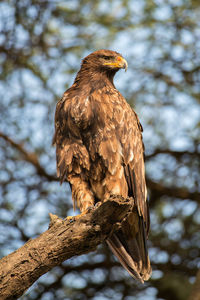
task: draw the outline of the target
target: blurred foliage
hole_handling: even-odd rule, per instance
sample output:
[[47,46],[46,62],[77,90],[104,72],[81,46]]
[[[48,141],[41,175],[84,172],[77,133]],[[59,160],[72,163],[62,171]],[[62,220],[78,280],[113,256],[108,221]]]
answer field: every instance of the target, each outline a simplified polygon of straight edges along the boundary
[[55,213],[63,217],[72,214],[71,194],[67,183],[60,187],[55,175],[55,150],[51,145],[54,114],[56,102],[62,95],[65,89],[71,85],[80,64],[80,59],[96,49],[109,48],[122,53],[129,63],[129,69],[126,75],[120,71],[115,78],[116,85],[138,113],[144,128],[144,139],[146,150],[146,165],[151,213],[151,232],[149,241],[150,255],[154,271],[151,280],[142,286],[133,281],[112,256],[104,244],[94,253],[71,259],[43,276],[21,299],[82,299],[102,300],[107,299],[149,299],[185,300],[189,296],[190,290],[200,264],[200,208],[200,183],[199,179],[200,163],[200,149],[199,145],[200,127],[200,1],[190,0],[128,0],[98,1],[79,0],[69,1],[43,0],[8,0],[0,3],[0,170],[0,210],[0,255],[5,255],[19,247],[30,238],[39,234],[48,227],[48,212]]

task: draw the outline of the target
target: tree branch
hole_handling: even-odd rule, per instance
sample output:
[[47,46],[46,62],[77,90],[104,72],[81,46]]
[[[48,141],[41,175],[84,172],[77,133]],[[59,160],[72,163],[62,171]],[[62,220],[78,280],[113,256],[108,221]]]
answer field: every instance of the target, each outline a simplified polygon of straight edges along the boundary
[[133,204],[133,199],[125,199],[121,197],[113,197],[96,208],[83,215],[69,219],[63,220],[54,215],[50,215],[51,219],[50,228],[35,239],[29,241],[23,246],[16,251],[1,259],[0,262],[0,294],[2,300],[16,299],[20,296],[41,276],[64,261],[76,255],[80,255],[95,250],[97,246],[105,240],[112,232],[114,224],[123,220],[126,215]]
[[156,155],[163,154],[168,154],[173,156],[178,159],[182,158],[184,156],[189,156],[193,157],[200,158],[200,153],[196,151],[192,152],[188,151],[174,151],[170,149],[161,149],[157,148],[159,149],[155,149],[153,153],[148,155],[145,155],[145,160],[148,160],[156,156]]
[[165,195],[168,195],[166,196],[182,199],[190,199],[199,202],[200,200],[200,193],[198,192],[191,192],[187,189],[185,188],[171,187],[167,187],[160,183],[157,183],[149,179],[147,179],[147,185],[151,192],[158,197]]
[[12,139],[6,135],[4,133],[0,132],[0,137],[4,139],[6,141],[13,147],[17,149],[23,156],[25,160],[26,161],[30,163],[36,168],[38,175],[42,176],[49,180],[50,181],[58,181],[58,178],[47,173],[46,171],[41,165],[36,154],[33,152],[28,152],[21,144],[17,143]]

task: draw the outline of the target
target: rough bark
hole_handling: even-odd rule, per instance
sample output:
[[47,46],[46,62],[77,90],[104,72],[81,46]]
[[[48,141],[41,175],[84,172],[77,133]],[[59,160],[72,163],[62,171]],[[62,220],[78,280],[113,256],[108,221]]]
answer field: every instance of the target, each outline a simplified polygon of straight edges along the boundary
[[54,215],[50,215],[51,221],[49,229],[33,240],[29,240],[26,244],[17,250],[0,260],[0,290],[1,300],[16,299],[22,295],[37,279],[55,266],[59,265],[64,261],[76,255],[80,255],[92,251],[109,236],[115,228],[115,224],[123,219],[132,205],[133,200],[127,199],[126,200],[120,197],[112,197],[97,208],[83,215],[69,219],[63,220]]

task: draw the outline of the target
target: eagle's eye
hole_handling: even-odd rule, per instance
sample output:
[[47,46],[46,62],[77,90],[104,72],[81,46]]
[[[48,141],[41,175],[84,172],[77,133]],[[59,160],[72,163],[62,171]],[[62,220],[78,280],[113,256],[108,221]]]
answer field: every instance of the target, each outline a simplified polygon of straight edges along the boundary
[[112,58],[109,56],[104,56],[105,61],[106,60],[110,60]]
[[101,55],[100,57],[104,60],[110,60],[114,57],[113,56]]

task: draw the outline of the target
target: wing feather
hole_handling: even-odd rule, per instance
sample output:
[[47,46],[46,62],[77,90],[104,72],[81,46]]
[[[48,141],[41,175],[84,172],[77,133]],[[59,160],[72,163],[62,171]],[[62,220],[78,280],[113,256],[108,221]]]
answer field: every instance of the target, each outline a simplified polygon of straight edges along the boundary
[[133,198],[134,202],[136,205],[122,224],[120,230],[116,231],[108,240],[107,242],[112,251],[118,258],[121,263],[131,275],[140,281],[148,280],[151,274],[151,270],[150,261],[148,256],[147,243],[147,236],[148,236],[150,220],[149,215],[149,209],[147,200],[144,165],[144,149],[141,131],[142,131],[142,127],[135,112],[134,113],[128,104],[123,107],[127,119],[123,119],[125,128],[123,128],[119,134],[122,146],[124,165],[124,173],[128,187],[128,196]]
[[84,144],[82,139],[80,127],[82,129],[88,125],[92,117],[91,112],[89,105],[89,101],[85,101],[79,97],[75,96],[74,98],[70,93],[70,90],[68,90],[63,97],[57,104],[55,118],[55,134],[53,140],[53,144],[56,144],[57,173],[60,179],[61,183],[67,179],[67,176],[73,172],[75,174],[81,174],[82,169],[89,170],[90,168],[90,157],[87,148]]

